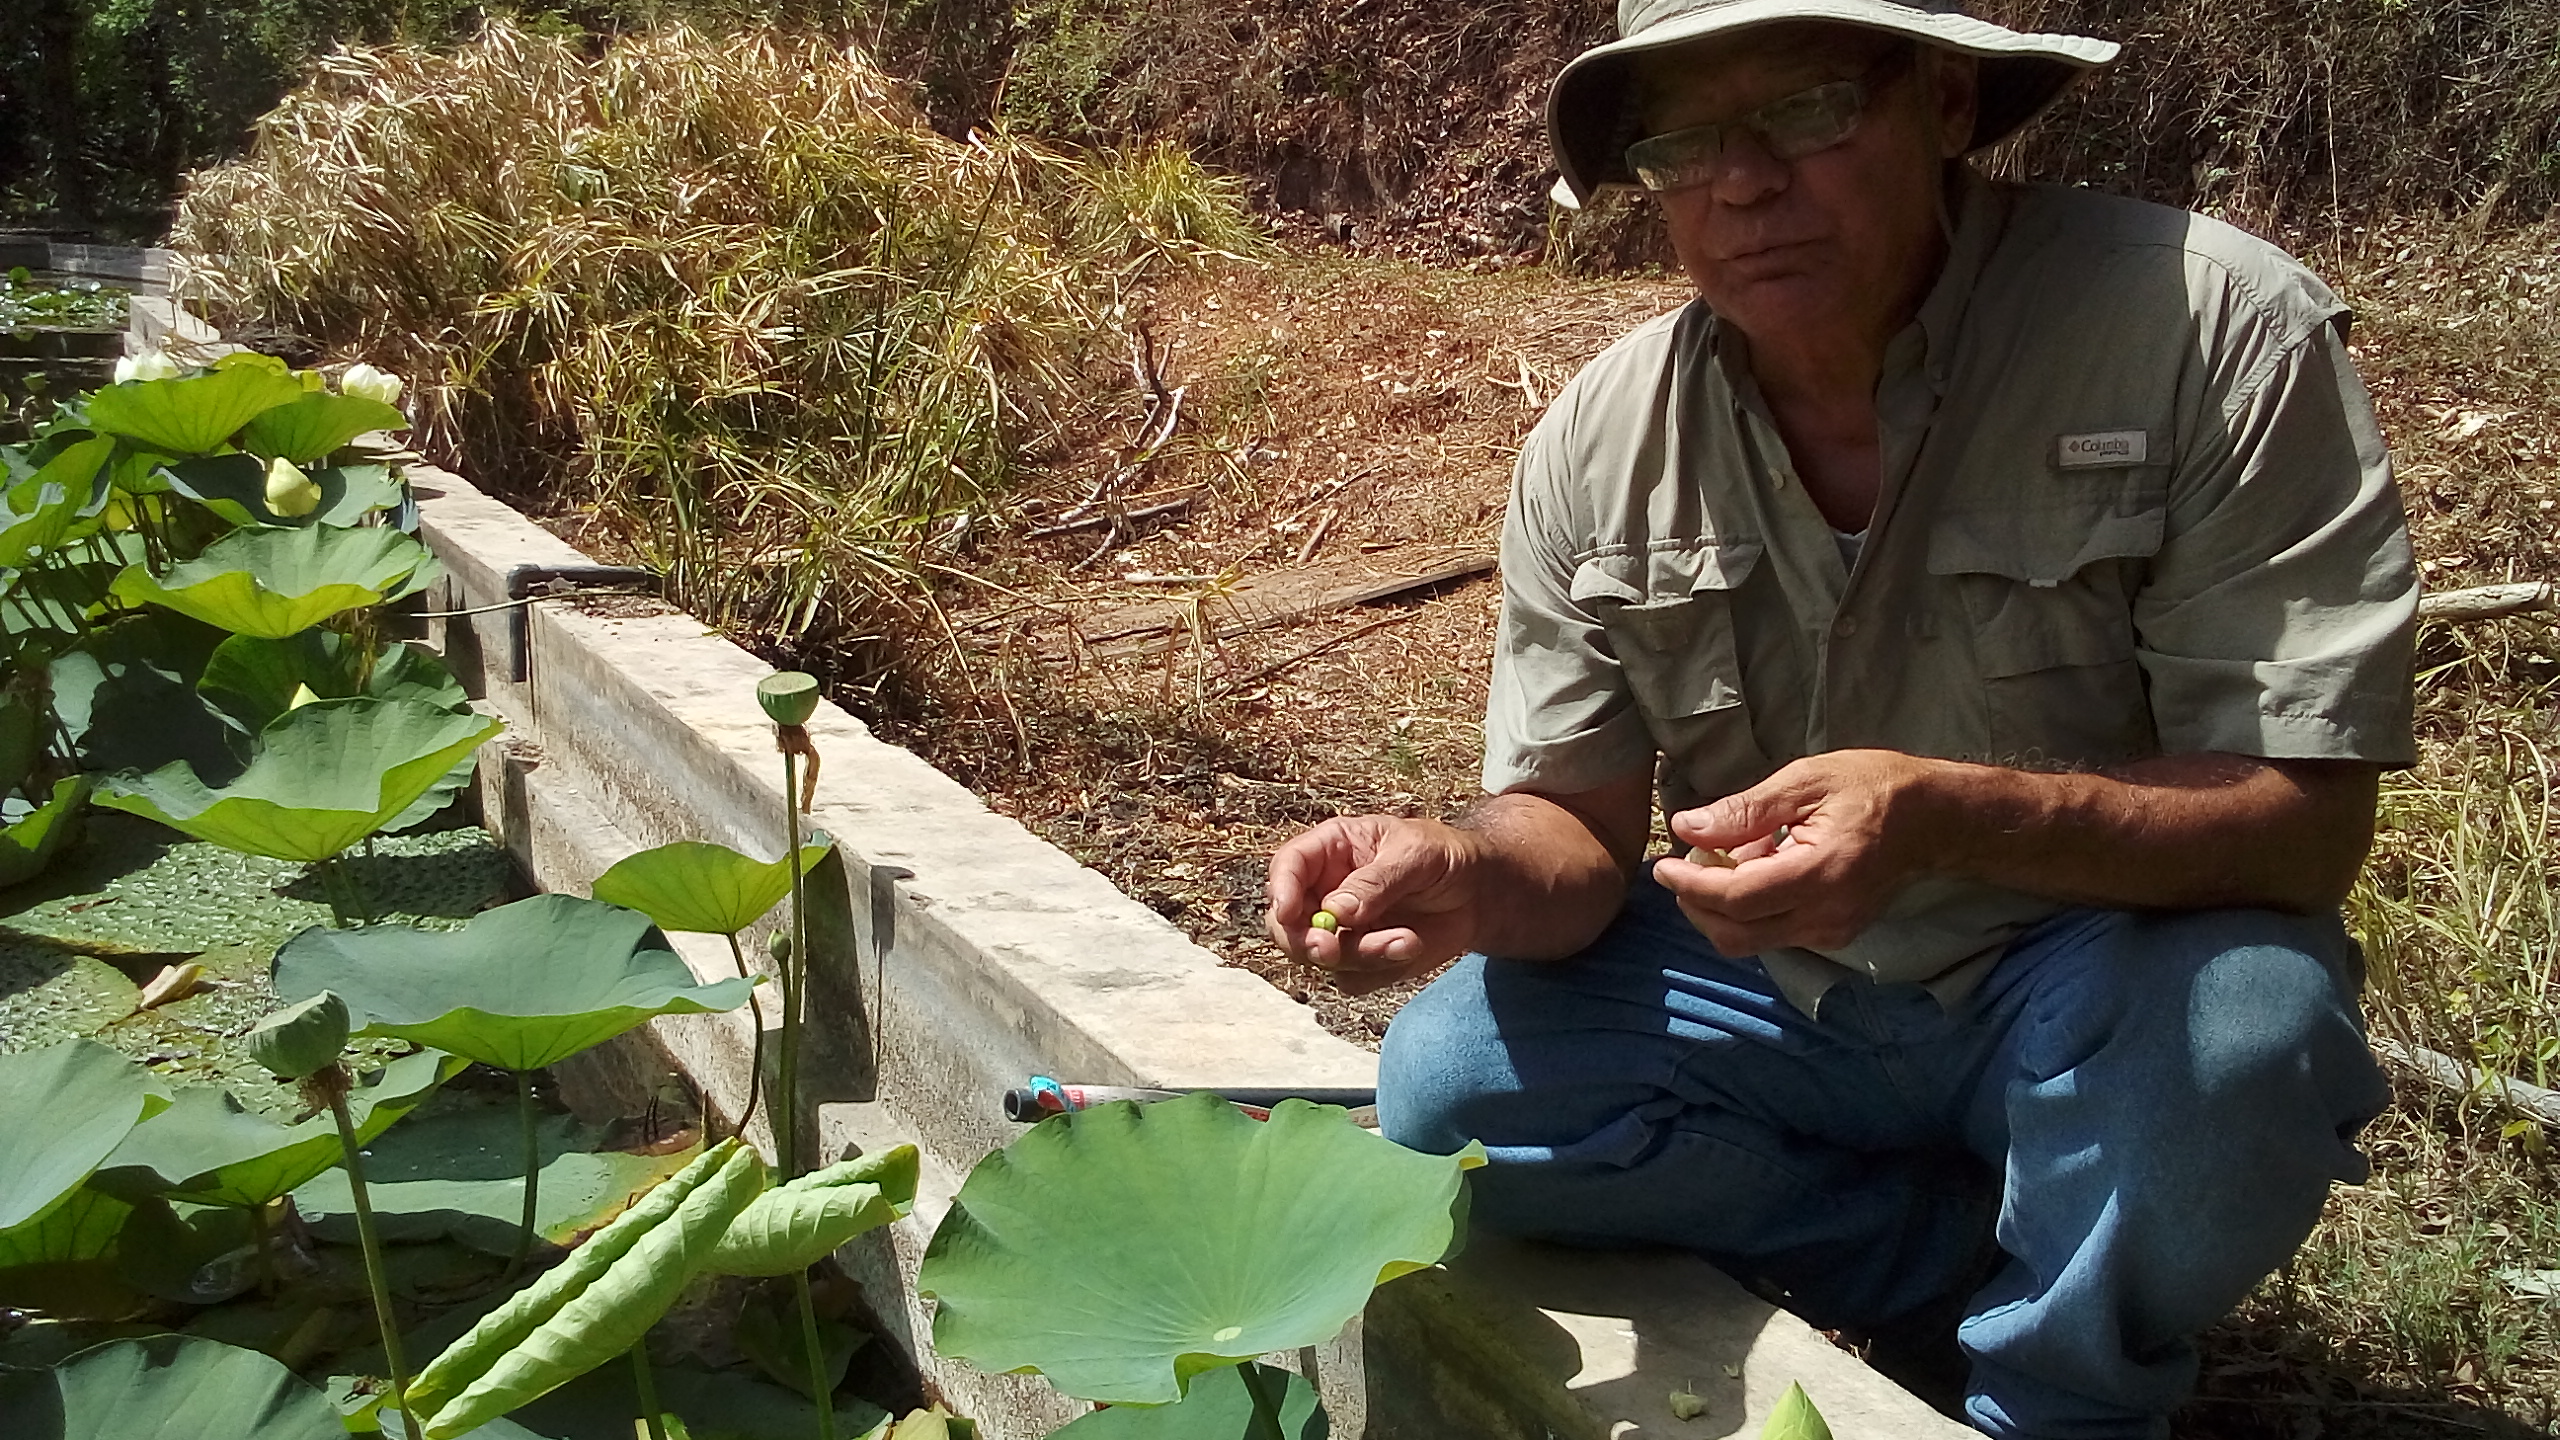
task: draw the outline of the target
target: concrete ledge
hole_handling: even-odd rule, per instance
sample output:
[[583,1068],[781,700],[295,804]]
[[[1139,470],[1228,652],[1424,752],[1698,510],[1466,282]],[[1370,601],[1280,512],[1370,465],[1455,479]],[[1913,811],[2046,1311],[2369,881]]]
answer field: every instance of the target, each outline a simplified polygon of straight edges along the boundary
[[[1032,1440],[1083,1411],[1033,1377],[987,1376],[933,1356],[911,1282],[926,1241],[970,1166],[1019,1131],[1000,1117],[998,1094],[1033,1073],[1119,1084],[1369,1086],[1376,1057],[1321,1030],[1307,1010],[1193,944],[1171,924],[842,711],[824,705],[808,728],[824,760],[813,821],[837,839],[840,859],[813,876],[812,1016],[803,1073],[809,1140],[823,1156],[912,1140],[926,1155],[924,1192],[913,1216],[841,1256],[928,1377],[994,1440]],[[1315,1377],[1343,1440],[1612,1440],[1625,1436],[1713,1437],[1753,1431],[1790,1380],[1805,1384],[1843,1439],[1969,1435],[1691,1256],[1569,1252],[1479,1237],[1451,1266],[1396,1282],[1332,1345],[1277,1358]],[[712,839],[764,857],[781,853],[780,762],[752,689],[770,668],[681,613],[612,618],[563,597],[503,609],[510,571],[594,563],[454,475],[417,468],[423,534],[449,572],[428,597],[436,619],[431,636],[477,699],[510,722],[510,735],[483,753],[480,786],[487,822],[538,886],[581,893],[604,868],[634,849],[678,839]],[[659,1023],[653,1037],[724,1118],[743,1104],[755,1025],[742,1013]],[[731,973],[725,942],[684,939],[685,958],[705,977]],[[1680,1423],[1668,1411],[1674,1388],[1707,1397],[1707,1415]]]

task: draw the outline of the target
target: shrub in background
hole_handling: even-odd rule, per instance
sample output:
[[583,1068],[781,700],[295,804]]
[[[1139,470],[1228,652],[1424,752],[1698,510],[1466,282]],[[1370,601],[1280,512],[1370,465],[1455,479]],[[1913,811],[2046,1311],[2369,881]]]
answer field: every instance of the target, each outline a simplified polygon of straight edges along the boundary
[[332,351],[360,352],[415,375],[419,444],[488,484],[580,507],[670,578],[670,595],[707,619],[790,648],[879,636],[886,604],[942,540],[961,535],[1091,402],[1087,363],[1125,358],[1123,289],[1161,267],[1257,244],[1232,187],[1163,145],[1075,158],[999,133],[954,140],[925,127],[861,50],[760,31],[719,39],[678,28],[593,49],[495,23],[452,55],[404,46],[338,52],[264,121],[248,158],[194,178],[173,237],[209,310],[294,329]]

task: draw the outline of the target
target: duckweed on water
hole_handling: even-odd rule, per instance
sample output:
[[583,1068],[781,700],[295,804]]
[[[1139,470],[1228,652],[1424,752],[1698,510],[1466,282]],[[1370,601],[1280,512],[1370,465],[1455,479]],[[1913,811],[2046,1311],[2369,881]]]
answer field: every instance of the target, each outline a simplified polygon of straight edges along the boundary
[[[282,1117],[299,1109],[296,1092],[251,1062],[234,1041],[275,1005],[267,964],[282,941],[308,926],[332,922],[324,894],[304,867],[178,839],[156,825],[113,814],[96,814],[81,845],[40,882],[0,897],[0,936],[0,1052],[28,1050],[86,1035],[130,1055],[171,1081],[228,1087],[249,1107]],[[504,895],[511,877],[506,856],[478,829],[383,837],[372,856],[344,860],[390,923],[452,929]],[[163,965],[190,960],[204,966],[208,985],[187,998],[137,1014],[140,987]],[[359,1041],[351,1058],[359,1065],[410,1049],[399,1041]]]

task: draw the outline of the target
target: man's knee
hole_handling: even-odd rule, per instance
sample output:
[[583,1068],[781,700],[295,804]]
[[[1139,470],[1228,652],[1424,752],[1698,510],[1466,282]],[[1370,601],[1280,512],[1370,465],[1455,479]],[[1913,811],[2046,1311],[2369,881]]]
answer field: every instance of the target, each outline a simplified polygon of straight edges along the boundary
[[1512,1093],[1520,1088],[1486,994],[1483,956],[1468,956],[1451,967],[1397,1012],[1382,1042],[1379,1064],[1378,1107],[1381,1133],[1399,1144],[1434,1153],[1450,1153],[1475,1137],[1481,1101],[1489,1096]]

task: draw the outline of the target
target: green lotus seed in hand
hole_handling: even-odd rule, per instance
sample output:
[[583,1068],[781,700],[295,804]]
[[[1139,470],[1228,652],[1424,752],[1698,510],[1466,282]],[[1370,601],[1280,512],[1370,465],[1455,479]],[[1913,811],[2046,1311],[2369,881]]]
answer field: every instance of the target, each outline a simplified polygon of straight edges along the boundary
[[796,726],[805,724],[813,714],[819,699],[819,687],[815,678],[803,672],[791,671],[768,676],[757,685],[757,697],[760,705],[776,724]]
[[1331,933],[1338,932],[1340,923],[1337,917],[1330,910],[1319,909],[1310,917],[1309,924],[1314,928]]

